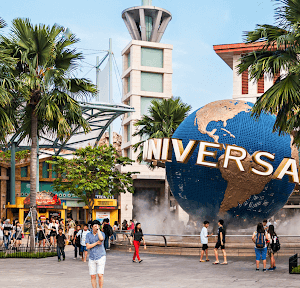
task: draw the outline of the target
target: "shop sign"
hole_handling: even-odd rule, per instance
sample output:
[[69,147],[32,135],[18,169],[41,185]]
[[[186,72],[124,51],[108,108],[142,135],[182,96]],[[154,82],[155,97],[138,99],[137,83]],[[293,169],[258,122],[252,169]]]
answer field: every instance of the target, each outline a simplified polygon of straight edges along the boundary
[[104,212],[96,211],[96,220],[100,221],[101,224],[105,218],[108,218],[110,223],[110,212]]
[[[57,206],[62,207],[60,198],[55,194],[51,192],[43,191],[36,193],[36,203],[38,208],[50,208],[48,207],[44,207],[47,206]],[[24,201],[24,206],[26,207],[30,207],[30,195],[26,197]],[[59,209],[61,209],[60,207]]]
[[116,206],[94,206],[95,211],[97,209],[116,209]]

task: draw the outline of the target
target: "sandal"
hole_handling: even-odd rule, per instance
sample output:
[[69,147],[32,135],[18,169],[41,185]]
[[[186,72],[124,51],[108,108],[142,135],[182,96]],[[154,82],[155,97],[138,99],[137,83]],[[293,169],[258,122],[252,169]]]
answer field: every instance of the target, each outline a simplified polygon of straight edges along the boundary
[[213,265],[217,265],[221,263],[219,262],[213,262]]
[[205,260],[199,260],[199,262],[205,262]]
[[228,265],[228,263],[227,262],[223,262],[223,263],[220,264],[222,265]]
[[209,262],[211,260],[207,259],[206,258],[206,262]]

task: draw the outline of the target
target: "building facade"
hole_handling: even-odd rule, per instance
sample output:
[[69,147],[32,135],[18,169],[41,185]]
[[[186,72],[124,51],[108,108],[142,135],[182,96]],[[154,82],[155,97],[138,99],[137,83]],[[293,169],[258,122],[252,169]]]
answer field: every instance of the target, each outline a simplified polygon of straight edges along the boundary
[[259,97],[273,85],[279,75],[275,75],[275,78],[271,75],[266,75],[257,81],[250,81],[248,71],[246,71],[239,75],[237,66],[240,62],[241,55],[261,49],[263,45],[259,43],[250,44],[240,43],[236,44],[214,45],[213,48],[217,55],[232,69],[233,73],[233,93],[232,98],[237,100],[241,100],[249,102],[255,103],[258,97]]

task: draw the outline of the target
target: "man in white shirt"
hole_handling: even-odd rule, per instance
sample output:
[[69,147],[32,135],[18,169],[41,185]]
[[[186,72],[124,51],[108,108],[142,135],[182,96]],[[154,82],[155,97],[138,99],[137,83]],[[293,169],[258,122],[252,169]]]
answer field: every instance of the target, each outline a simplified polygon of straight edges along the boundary
[[[202,248],[200,259],[200,262],[204,262],[209,261],[208,256],[208,237],[212,236],[214,234],[208,235],[208,231],[207,229],[209,226],[209,221],[204,221],[202,230],[201,231],[200,236],[201,240]],[[204,252],[206,252],[206,261],[203,260]]]

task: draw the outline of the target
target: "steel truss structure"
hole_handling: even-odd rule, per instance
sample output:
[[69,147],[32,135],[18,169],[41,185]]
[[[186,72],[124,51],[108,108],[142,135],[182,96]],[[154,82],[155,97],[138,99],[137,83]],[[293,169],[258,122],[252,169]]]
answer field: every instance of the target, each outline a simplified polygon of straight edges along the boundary
[[[46,156],[68,156],[72,155],[72,152],[81,147],[89,145],[96,146],[105,132],[113,121],[120,116],[126,113],[134,112],[134,108],[123,104],[113,104],[94,102],[96,103],[90,103],[80,102],[83,114],[90,126],[91,131],[86,134],[80,126],[76,126],[72,127],[72,132],[70,136],[62,142],[54,135],[39,135],[39,157],[44,154]],[[15,151],[30,149],[31,147],[26,140],[21,141],[16,133],[11,138],[6,149],[15,149]]]

